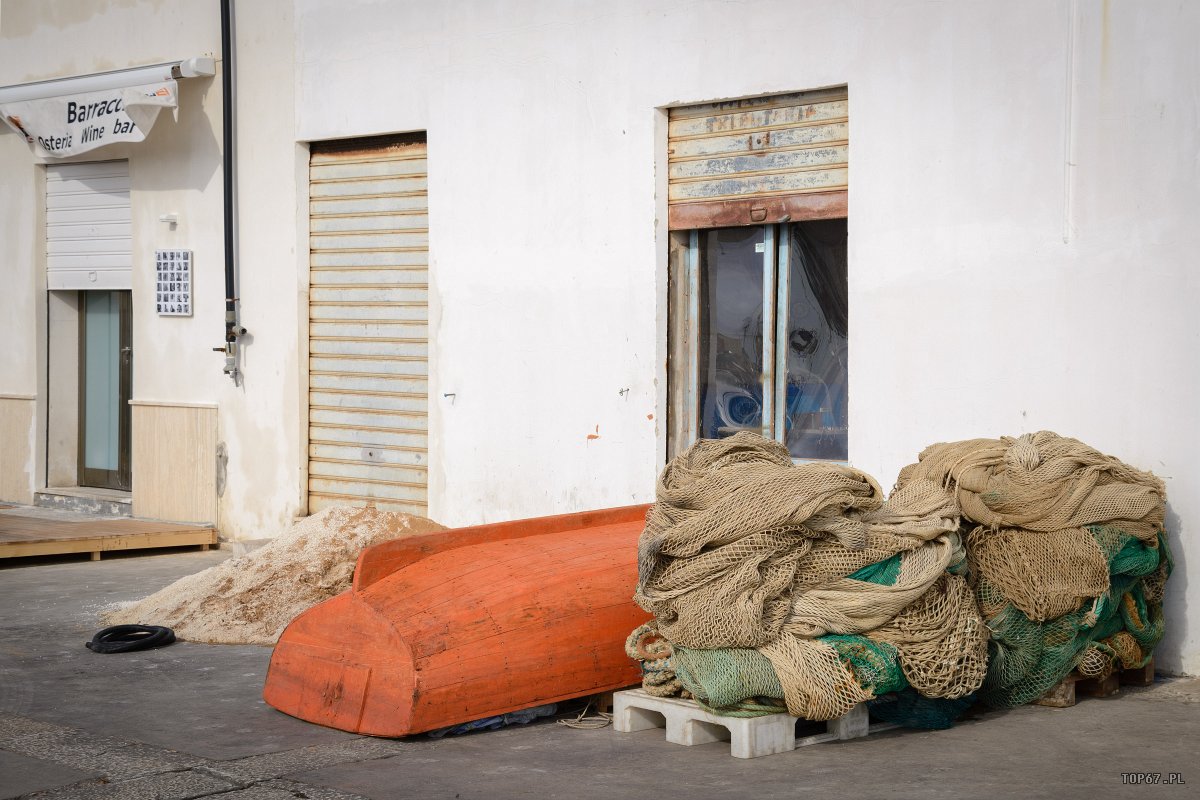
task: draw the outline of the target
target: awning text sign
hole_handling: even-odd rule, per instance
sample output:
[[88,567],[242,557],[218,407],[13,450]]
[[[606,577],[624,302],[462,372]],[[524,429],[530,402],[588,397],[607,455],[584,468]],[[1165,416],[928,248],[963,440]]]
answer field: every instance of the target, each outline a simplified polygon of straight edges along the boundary
[[115,142],[141,142],[153,125],[161,108],[177,108],[177,83],[173,79],[139,86],[0,104],[0,113],[8,125],[25,137],[39,156],[50,158],[59,158],[80,154]]

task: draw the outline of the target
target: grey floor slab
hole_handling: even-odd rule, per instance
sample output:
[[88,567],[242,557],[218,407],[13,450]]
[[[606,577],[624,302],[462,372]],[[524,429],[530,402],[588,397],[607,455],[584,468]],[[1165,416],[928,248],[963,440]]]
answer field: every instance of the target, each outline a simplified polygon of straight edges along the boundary
[[99,777],[97,774],[57,764],[53,762],[5,751],[0,748],[0,798],[4,799],[17,797],[30,792],[74,784]]
[[364,762],[393,755],[402,751],[405,746],[401,741],[365,737],[331,745],[311,746],[284,752],[253,756],[247,758],[213,764],[210,768],[218,774],[246,783],[265,781],[300,771],[307,771],[335,764]]
[[[804,797],[905,798],[1126,798],[1147,795],[1148,787],[1136,788],[1123,782],[1123,772],[1182,773],[1188,785],[1154,786],[1154,797],[1200,797],[1200,768],[1196,768],[1200,726],[1200,707],[1172,695],[1170,683],[1153,689],[1128,691],[1112,700],[1089,699],[1068,710],[1033,707],[984,714],[946,731],[891,731],[859,740],[803,748],[792,753],[750,760],[733,759],[723,742],[687,748],[667,743],[661,729],[621,735],[610,729],[582,732],[547,723],[438,741],[415,739],[397,756],[358,764],[344,764],[290,775],[296,780],[383,800],[410,798],[453,798],[463,800],[522,798],[589,800],[655,796],[665,790],[671,797],[772,799]],[[1197,697],[1200,685],[1192,680],[1190,694]]]
[[101,783],[91,783],[65,787],[36,795],[36,800],[192,800],[199,797],[220,796],[242,787],[208,774],[191,771],[185,771],[141,776],[124,780]]
[[257,646],[211,646],[183,642],[153,651],[99,656],[83,646],[103,624],[97,614],[114,603],[139,599],[185,575],[203,570],[230,556],[225,550],[114,558],[104,561],[0,568],[0,607],[6,610],[0,641],[0,714],[6,712],[133,740],[210,759],[228,759],[356,738],[288,717],[267,706],[260,697],[271,649]]
[[[154,651],[118,656],[97,656],[82,645],[101,625],[96,612],[111,603],[137,598],[228,557],[227,552],[192,552],[0,569],[0,799],[36,792],[29,800],[125,800],[209,797],[233,800],[444,798],[448,800],[679,798],[936,798],[1167,798],[1200,796],[1200,679],[1168,681],[1106,699],[1085,699],[1072,709],[1023,708],[975,717],[945,732],[899,731],[747,761],[732,759],[725,743],[689,748],[668,744],[659,730],[620,735],[611,729],[577,731],[549,722],[439,740],[415,737],[398,742],[353,736],[289,718],[260,700],[270,651],[260,647],[225,647],[182,643]],[[1188,784],[1140,786],[1123,782],[1122,773],[1179,774]]]

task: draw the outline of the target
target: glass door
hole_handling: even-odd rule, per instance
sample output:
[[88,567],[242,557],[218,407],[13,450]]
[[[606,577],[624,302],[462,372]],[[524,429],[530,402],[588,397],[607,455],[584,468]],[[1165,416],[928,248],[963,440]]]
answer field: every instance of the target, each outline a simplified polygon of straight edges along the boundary
[[80,397],[79,486],[130,490],[130,398],[132,365],[130,291],[85,291],[81,293],[80,356]]

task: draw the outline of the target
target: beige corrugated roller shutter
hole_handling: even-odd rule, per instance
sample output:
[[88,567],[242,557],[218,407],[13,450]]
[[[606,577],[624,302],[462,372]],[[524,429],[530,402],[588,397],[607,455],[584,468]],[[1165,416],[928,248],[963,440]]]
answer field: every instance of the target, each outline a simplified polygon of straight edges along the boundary
[[848,160],[848,95],[846,87],[669,109],[668,180],[669,227],[673,230],[752,224],[845,216]]
[[378,508],[426,514],[428,434],[428,216],[426,186],[426,146],[423,141],[376,139],[313,145],[310,162],[310,276],[309,513],[337,504],[363,505],[372,501]]

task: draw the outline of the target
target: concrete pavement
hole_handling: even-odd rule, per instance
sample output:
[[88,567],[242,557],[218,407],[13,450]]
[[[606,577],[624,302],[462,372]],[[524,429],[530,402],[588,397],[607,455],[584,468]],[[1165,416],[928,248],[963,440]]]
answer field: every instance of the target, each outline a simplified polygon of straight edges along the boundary
[[[688,748],[665,743],[661,730],[618,735],[611,729],[577,731],[549,722],[437,740],[420,737],[395,741],[361,737],[308,724],[277,712],[260,700],[270,649],[180,643],[159,650],[121,655],[95,655],[83,645],[101,625],[96,612],[114,602],[136,599],[229,556],[228,550],[111,557],[99,562],[73,560],[0,566],[0,798],[175,800],[204,797],[232,800],[451,798],[455,800],[509,798],[795,798],[1200,797],[1200,679],[1161,680],[1149,689],[1125,689],[1113,699],[1085,699],[1072,709],[1029,707],[980,715],[941,732],[899,731],[747,761],[730,758],[723,742]],[[1185,785],[1130,785],[1121,773],[1180,774]]]

